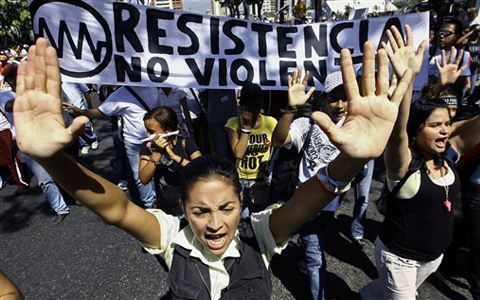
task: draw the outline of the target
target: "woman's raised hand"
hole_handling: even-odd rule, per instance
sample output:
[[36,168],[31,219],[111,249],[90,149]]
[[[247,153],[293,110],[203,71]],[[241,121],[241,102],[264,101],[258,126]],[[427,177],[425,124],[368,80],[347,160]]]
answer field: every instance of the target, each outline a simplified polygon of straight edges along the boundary
[[412,76],[416,76],[420,72],[424,57],[424,52],[427,42],[426,40],[423,41],[415,53],[413,46],[413,34],[408,23],[405,27],[407,42],[405,45],[403,38],[398,29],[394,25],[390,29],[386,31],[392,51],[387,46],[385,42],[382,42],[382,47],[386,50],[396,76],[401,77],[408,68],[412,71]]
[[17,79],[16,98],[14,105],[14,116],[17,142],[21,151],[37,159],[49,158],[75,141],[82,132],[89,118],[83,117],[75,118],[71,126],[66,129],[62,114],[62,107],[60,98],[61,84],[59,66],[56,52],[53,47],[48,47],[47,40],[43,38],[38,38],[35,46],[31,46],[28,53],[28,60],[21,63],[18,69]]
[[342,152],[352,158],[364,159],[368,160],[379,156],[383,152],[397,118],[398,109],[412,76],[412,71],[408,68],[400,78],[397,86],[390,100],[387,95],[389,88],[388,59],[385,49],[378,50],[378,74],[375,80],[375,48],[373,43],[367,41],[364,46],[364,53],[362,71],[362,97],[360,94],[354,71],[350,51],[344,48],[341,53],[341,68],[344,86],[348,102],[348,109],[347,118],[342,127],[337,127],[325,113],[317,112],[311,116],[329,137],[333,144],[337,146]]

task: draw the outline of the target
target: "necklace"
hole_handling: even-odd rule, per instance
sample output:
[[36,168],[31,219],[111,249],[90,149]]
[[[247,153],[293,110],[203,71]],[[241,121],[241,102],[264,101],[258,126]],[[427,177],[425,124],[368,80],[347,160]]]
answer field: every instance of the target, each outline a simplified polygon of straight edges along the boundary
[[452,203],[449,200],[449,186],[446,177],[446,172],[445,175],[441,177],[443,182],[446,184],[443,186],[445,193],[445,199],[443,202],[443,204],[447,212],[450,212],[452,207]]

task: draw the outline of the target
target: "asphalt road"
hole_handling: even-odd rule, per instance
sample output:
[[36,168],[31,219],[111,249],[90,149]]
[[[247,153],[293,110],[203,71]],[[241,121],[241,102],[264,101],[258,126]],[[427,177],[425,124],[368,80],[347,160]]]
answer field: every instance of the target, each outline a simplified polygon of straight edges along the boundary
[[[29,193],[15,196],[15,186],[8,186],[0,191],[0,269],[10,277],[28,299],[159,299],[167,290],[166,273],[155,257],[145,253],[134,239],[120,230],[105,224],[84,206],[76,206],[73,200],[69,199],[71,214],[57,226],[52,223],[54,214],[33,177]],[[353,204],[351,190],[347,195],[328,231],[326,241],[327,262],[326,299],[359,299],[357,291],[377,275],[373,259],[374,251],[372,243],[362,250],[353,245],[349,237],[349,229]],[[274,286],[272,299],[308,299],[308,277],[296,269],[296,262],[301,255],[301,247],[294,246],[287,249],[282,256],[277,256],[272,263]],[[94,128],[100,138],[100,148],[80,158],[81,163],[110,180],[114,180],[115,175],[111,166],[114,153],[109,121],[97,120]],[[462,277],[447,280],[437,272],[420,287],[418,299],[471,299],[466,280]],[[381,222],[381,217],[375,210],[374,206],[370,204],[366,226],[366,237],[373,243]],[[455,262],[463,277],[467,267],[466,254],[463,248]],[[377,198],[382,185],[379,181],[374,180],[371,193],[373,199]]]

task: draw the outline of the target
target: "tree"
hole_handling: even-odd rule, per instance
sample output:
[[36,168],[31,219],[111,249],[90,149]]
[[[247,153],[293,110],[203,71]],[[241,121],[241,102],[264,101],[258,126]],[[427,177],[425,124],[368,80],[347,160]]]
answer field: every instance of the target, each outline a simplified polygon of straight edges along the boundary
[[240,18],[240,15],[239,6],[242,4],[243,0],[226,0],[222,1],[219,1],[222,7],[227,7],[229,11],[231,17],[235,17]]
[[27,0],[19,0],[15,1],[11,0],[0,0],[0,48],[10,47],[14,45],[29,44],[33,44],[33,35],[30,15]]
[[338,20],[346,20],[348,19],[351,12],[353,11],[353,7],[347,4],[345,7],[344,12],[337,11],[335,14],[336,14]]

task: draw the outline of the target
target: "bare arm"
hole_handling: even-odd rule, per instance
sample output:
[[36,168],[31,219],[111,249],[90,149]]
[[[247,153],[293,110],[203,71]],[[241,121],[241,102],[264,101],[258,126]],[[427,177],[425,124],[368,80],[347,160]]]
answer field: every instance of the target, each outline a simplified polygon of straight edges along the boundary
[[480,124],[480,115],[465,121],[456,122],[452,128],[453,133],[450,139],[451,146],[455,149],[457,153],[461,156],[465,154],[475,146],[480,143],[480,136],[479,132]]
[[70,103],[62,103],[62,105],[63,109],[71,113],[75,116],[86,116],[89,120],[96,119],[104,119],[110,117],[105,115],[97,108],[85,109],[83,109],[79,108]]
[[[411,158],[411,154],[409,150],[407,130],[406,131],[410,108],[415,77],[421,69],[426,41],[423,41],[416,54],[413,48],[413,35],[409,26],[406,24],[405,28],[407,39],[407,43],[405,44],[401,35],[396,27],[392,27],[387,33],[391,47],[393,51],[387,50],[387,52],[395,74],[397,78],[401,77],[407,69],[411,70],[413,75],[410,81],[399,108],[398,116],[393,130],[386,147],[384,156],[387,174],[387,177],[393,180],[399,180],[407,173]],[[388,49],[386,44],[382,43],[383,49]]]
[[[411,70],[406,70],[389,102],[387,95],[389,87],[388,80],[382,80],[388,77],[388,60],[384,49],[379,50],[379,68],[377,80],[375,80],[375,47],[370,41],[364,44],[364,53],[363,64],[362,97],[359,91],[349,49],[342,50],[340,59],[344,85],[348,100],[349,112],[343,127],[338,128],[326,114],[318,112],[311,115],[314,120],[329,137],[332,142],[341,152],[329,165],[329,176],[337,181],[348,182],[357,174],[370,159],[377,157],[382,153],[389,137],[397,116],[399,105],[411,79]],[[336,196],[321,186],[316,178],[312,178],[296,190],[291,200],[281,207],[273,212],[270,218],[270,228],[277,244],[281,244],[302,225],[316,216],[322,208]]]
[[84,92],[84,94],[87,104],[87,108],[91,109],[92,107],[93,109],[91,97],[90,95],[90,92],[88,91],[86,92]]
[[230,146],[234,154],[235,158],[240,159],[242,159],[245,155],[246,149],[248,144],[250,133],[247,133],[239,130],[239,132],[228,128],[225,129],[227,132]]
[[14,116],[16,123],[17,143],[21,151],[32,157],[44,167],[60,186],[64,188],[70,195],[84,204],[108,223],[116,226],[127,232],[144,244],[154,247],[160,247],[160,226],[154,216],[132,203],[116,185],[99,176],[78,164],[65,155],[62,150],[78,138],[88,120],[85,116],[74,118],[71,126],[66,128],[63,121],[60,94],[61,87],[59,67],[55,49],[47,46],[47,39],[38,38],[35,46],[29,48],[28,62],[22,62],[18,70],[17,83],[17,96],[14,108]]

